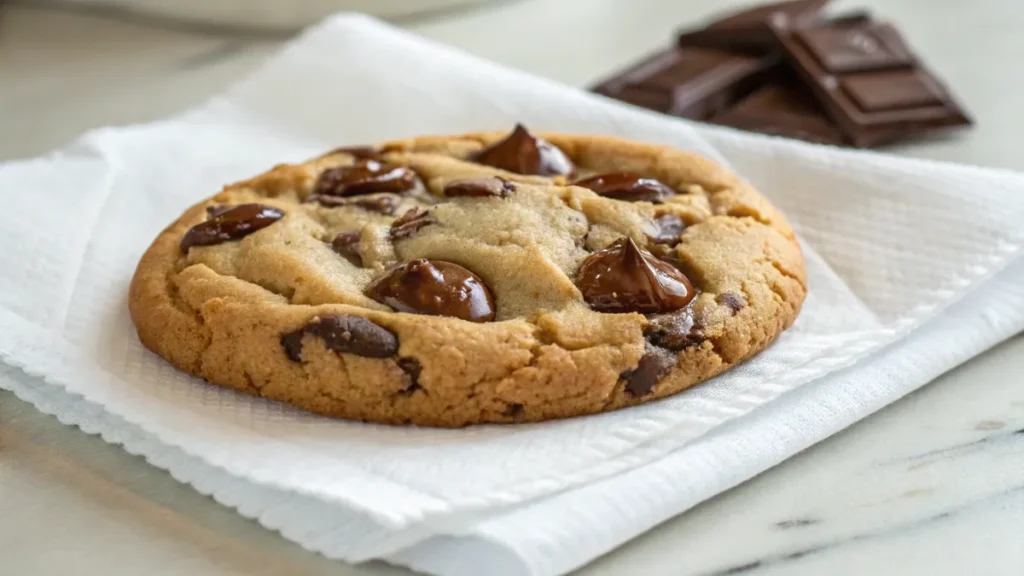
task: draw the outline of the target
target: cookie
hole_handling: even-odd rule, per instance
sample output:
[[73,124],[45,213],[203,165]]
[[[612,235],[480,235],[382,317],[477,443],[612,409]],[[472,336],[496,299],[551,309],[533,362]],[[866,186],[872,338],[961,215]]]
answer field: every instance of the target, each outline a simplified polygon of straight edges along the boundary
[[784,217],[750,185],[708,159],[677,150],[607,137],[532,133],[520,125],[511,132],[422,137],[370,147],[341,148],[299,165],[281,165],[260,176],[234,184],[193,207],[162,232],[141,259],[131,285],[129,307],[142,343],[177,367],[217,385],[284,402],[324,415],[386,423],[452,427],[489,422],[531,422],[609,411],[669,396],[725,371],[763,349],[796,318],[806,293],[805,269],[798,243]]

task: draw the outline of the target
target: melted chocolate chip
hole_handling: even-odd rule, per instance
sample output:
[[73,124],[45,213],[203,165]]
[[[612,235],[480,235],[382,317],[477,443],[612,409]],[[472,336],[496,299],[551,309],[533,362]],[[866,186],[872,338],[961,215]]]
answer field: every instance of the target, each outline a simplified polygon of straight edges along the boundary
[[505,198],[515,191],[515,185],[511,182],[496,176],[478,177],[454,180],[446,184],[444,188],[444,194],[448,197],[494,197]]
[[393,267],[366,288],[366,295],[401,312],[454,317],[475,322],[486,322],[494,319],[495,311],[493,296],[480,278],[465,268],[453,263],[435,260],[417,259]]
[[680,242],[680,237],[686,226],[682,219],[678,216],[673,214],[663,214],[655,218],[653,222],[655,229],[654,233],[647,236],[653,243],[674,246]]
[[370,198],[358,198],[351,201],[353,205],[368,211],[377,212],[384,215],[394,215],[401,203],[400,197],[388,194],[389,195],[381,195]]
[[409,167],[389,165],[370,158],[349,166],[344,166],[328,169],[321,174],[314,192],[319,195],[338,196],[352,196],[382,192],[401,193],[412,191],[417,187],[419,180],[417,174]]
[[180,243],[180,248],[184,253],[194,246],[204,246],[217,244],[244,237],[272,224],[284,216],[282,211],[273,207],[253,203],[234,206],[223,210],[218,206],[218,212],[208,220],[192,227],[183,237]]
[[533,135],[521,124],[517,124],[514,130],[505,138],[485,148],[471,159],[476,162],[519,174],[547,176],[570,175],[575,169],[574,164],[560,149],[549,142]]
[[331,248],[338,254],[342,256],[357,267],[363,267],[362,257],[358,250],[360,239],[360,233],[353,231],[351,232],[343,232],[338,234],[331,243]]
[[689,280],[676,268],[637,247],[631,238],[621,238],[610,246],[587,257],[583,262],[577,274],[576,283],[590,307],[600,312],[622,313],[627,312],[653,313],[666,312],[684,307],[694,298],[696,292]]
[[417,231],[421,228],[430,224],[436,223],[436,219],[427,211],[414,208],[409,210],[393,222],[390,229],[389,236],[392,241],[407,238]]
[[644,396],[651,393],[658,381],[670,372],[676,363],[676,357],[674,353],[662,348],[649,346],[640,359],[636,368],[621,375],[626,381],[625,388],[627,392],[637,397]]
[[731,309],[734,314],[742,310],[747,305],[745,300],[742,296],[732,293],[722,293],[717,298],[717,302]]
[[632,173],[624,172],[602,174],[574,182],[574,185],[590,189],[601,196],[624,201],[645,201],[655,203],[659,203],[668,197],[675,195],[675,190],[655,179],[643,177]]
[[656,346],[675,351],[698,345],[705,340],[704,328],[694,318],[691,308],[686,308],[671,313],[658,315],[649,317],[649,323],[645,330],[646,339]]
[[326,195],[315,194],[308,197],[307,201],[315,201],[326,207],[354,206],[368,211],[375,212],[385,215],[394,215],[401,202],[401,197],[391,194],[383,194],[370,197],[363,197],[349,198]]
[[362,317],[346,315],[317,316],[301,329],[282,335],[281,344],[288,357],[295,362],[302,362],[302,337],[307,334],[321,338],[328,349],[338,353],[348,353],[365,357],[382,358],[394,355],[398,349],[398,340],[394,333]]
[[400,369],[404,371],[409,379],[409,383],[405,389],[399,393],[403,395],[409,395],[418,390],[423,390],[419,383],[419,377],[422,370],[421,364],[414,358],[399,358],[396,362]]

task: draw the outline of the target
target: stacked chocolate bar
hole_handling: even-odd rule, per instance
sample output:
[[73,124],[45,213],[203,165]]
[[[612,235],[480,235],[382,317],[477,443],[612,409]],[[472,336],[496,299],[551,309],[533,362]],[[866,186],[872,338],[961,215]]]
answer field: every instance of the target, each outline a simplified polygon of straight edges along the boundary
[[939,80],[912,53],[896,28],[860,12],[831,18],[822,11],[830,0],[795,0],[757,7],[725,17],[700,29],[680,33],[675,46],[651,56],[594,87],[593,91],[622,101],[675,116],[752,131],[829,144],[862,147],[876,147],[941,129],[968,125],[972,122]]

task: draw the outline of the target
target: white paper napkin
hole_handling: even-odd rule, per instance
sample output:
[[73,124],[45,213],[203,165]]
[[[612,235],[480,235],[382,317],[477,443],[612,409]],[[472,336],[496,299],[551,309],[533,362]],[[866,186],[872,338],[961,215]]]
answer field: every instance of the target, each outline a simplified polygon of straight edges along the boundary
[[[0,189],[8,209],[0,216],[0,326],[0,384],[60,419],[115,442],[313,551],[352,561],[380,557],[438,574],[550,574],[572,569],[669,517],[745,479],[894,400],[949,368],[1024,328],[1020,255],[1024,241],[1024,175],[824,148],[666,119],[466,56],[356,15],[331,19],[300,38],[251,78],[196,111],[156,124],[96,131],[50,157],[0,165]],[[671,399],[612,414],[520,427],[487,426],[454,431],[387,427],[330,420],[205,384],[179,373],[139,345],[124,302],[128,281],[141,253],[158,231],[192,202],[281,161],[300,161],[332,147],[421,134],[507,128],[517,121],[543,130],[614,134],[706,153],[745,175],[790,216],[805,246],[811,289],[798,323],[763,354],[715,380]]]

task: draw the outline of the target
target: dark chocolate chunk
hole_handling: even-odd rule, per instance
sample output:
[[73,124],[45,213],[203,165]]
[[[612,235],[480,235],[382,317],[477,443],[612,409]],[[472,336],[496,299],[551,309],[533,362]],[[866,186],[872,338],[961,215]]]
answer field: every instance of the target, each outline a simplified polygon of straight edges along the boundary
[[648,346],[644,354],[640,359],[636,368],[621,375],[626,381],[625,390],[634,396],[641,397],[651,393],[658,382],[669,373],[676,363],[676,354],[663,348],[652,346]]
[[409,377],[409,383],[405,389],[399,393],[403,395],[409,395],[418,390],[423,390],[419,383],[419,379],[422,369],[420,362],[414,358],[408,357],[403,358],[399,358],[396,362],[399,367]]
[[780,81],[767,84],[728,110],[711,118],[711,123],[764,134],[794,138],[824,144],[841,145],[845,143],[844,135],[818,104],[810,90],[793,81]]
[[444,186],[444,195],[448,197],[494,197],[505,198],[515,191],[515,186],[512,182],[496,176],[457,179],[449,182]]
[[668,197],[675,195],[674,190],[656,179],[644,177],[629,172],[614,172],[594,176],[576,181],[574,185],[587,188],[602,196],[623,201],[645,201],[655,203],[659,203]]
[[307,201],[315,201],[326,207],[354,206],[368,211],[380,213],[384,215],[394,215],[401,202],[401,197],[391,194],[382,194],[369,197],[362,196],[351,198],[327,195],[313,194],[307,198]]
[[418,187],[419,177],[411,168],[391,165],[371,159],[366,159],[349,166],[342,166],[329,169],[322,173],[313,192],[318,195],[351,196],[383,192],[398,193],[410,192]]
[[[779,22],[771,22],[771,29],[799,75],[811,88],[816,98],[851,143],[857,146],[870,146],[884,144],[905,136],[945,127],[968,125],[971,121],[940,82],[910,56],[894,28],[879,23],[839,24],[826,23],[814,28],[795,28]],[[809,42],[814,38],[819,39],[815,45]]]
[[517,124],[513,131],[505,138],[492,144],[475,155],[472,160],[478,163],[521,174],[547,176],[570,175],[575,169],[573,162],[556,146],[532,134],[521,124]]
[[519,403],[511,403],[506,408],[502,415],[510,418],[517,423],[523,421],[525,416],[525,409],[523,405]]
[[656,54],[594,87],[593,91],[625,102],[671,115],[700,120],[707,118],[725,109],[757,87],[780,62],[780,57],[775,53],[753,56],[713,49],[695,48],[674,48]]
[[474,322],[485,322],[493,320],[495,315],[495,303],[490,291],[480,278],[462,266],[449,262],[434,260],[416,259],[404,264],[394,266],[369,285],[365,291],[366,295],[401,312],[454,317]]
[[345,258],[355,266],[362,267],[363,265],[362,257],[358,250],[360,239],[360,233],[354,231],[340,233],[331,241],[331,246],[334,251]]
[[694,319],[692,308],[685,308],[666,314],[655,315],[648,318],[649,323],[645,329],[645,336],[653,345],[670,350],[677,351],[693,346],[698,345],[705,340],[704,328]]
[[362,317],[343,315],[335,315],[316,318],[304,328],[305,332],[321,338],[328,349],[340,353],[348,353],[368,357],[386,357],[394,355],[398,349],[398,341],[394,333]]
[[321,338],[328,349],[338,353],[348,353],[365,357],[382,358],[392,356],[398,352],[398,340],[394,333],[362,317],[346,315],[316,316],[305,327],[281,336],[281,344],[288,357],[295,362],[302,362],[302,337],[308,334]]
[[305,333],[303,328],[295,331],[282,335],[280,342],[288,358],[294,362],[301,362],[302,340]]
[[734,314],[745,308],[747,304],[745,299],[740,295],[733,293],[723,293],[716,298],[717,302],[731,309]]
[[679,270],[638,247],[631,238],[621,238],[607,248],[594,253],[584,260],[576,276],[576,283],[590,307],[598,312],[623,313],[629,312],[652,313],[666,312],[684,307],[694,298],[696,291],[690,282]]
[[681,217],[674,214],[663,214],[656,217],[653,222],[654,231],[647,236],[653,243],[674,246],[680,242],[680,237],[686,226]]
[[767,22],[772,19],[783,19],[793,25],[803,25],[812,23],[823,19],[822,10],[832,0],[791,0],[787,1],[763,5],[726,15],[700,29],[681,33],[676,40],[681,47],[698,47],[765,52],[774,48],[774,40]]
[[406,212],[392,223],[389,233],[389,236],[392,241],[407,238],[423,227],[431,224],[436,223],[436,219],[427,211],[416,208],[412,208]]
[[218,213],[208,220],[194,226],[186,232],[180,243],[180,249],[186,253],[192,246],[204,246],[217,244],[241,238],[255,232],[272,224],[284,216],[282,211],[273,207],[259,204],[251,203],[231,207]]

